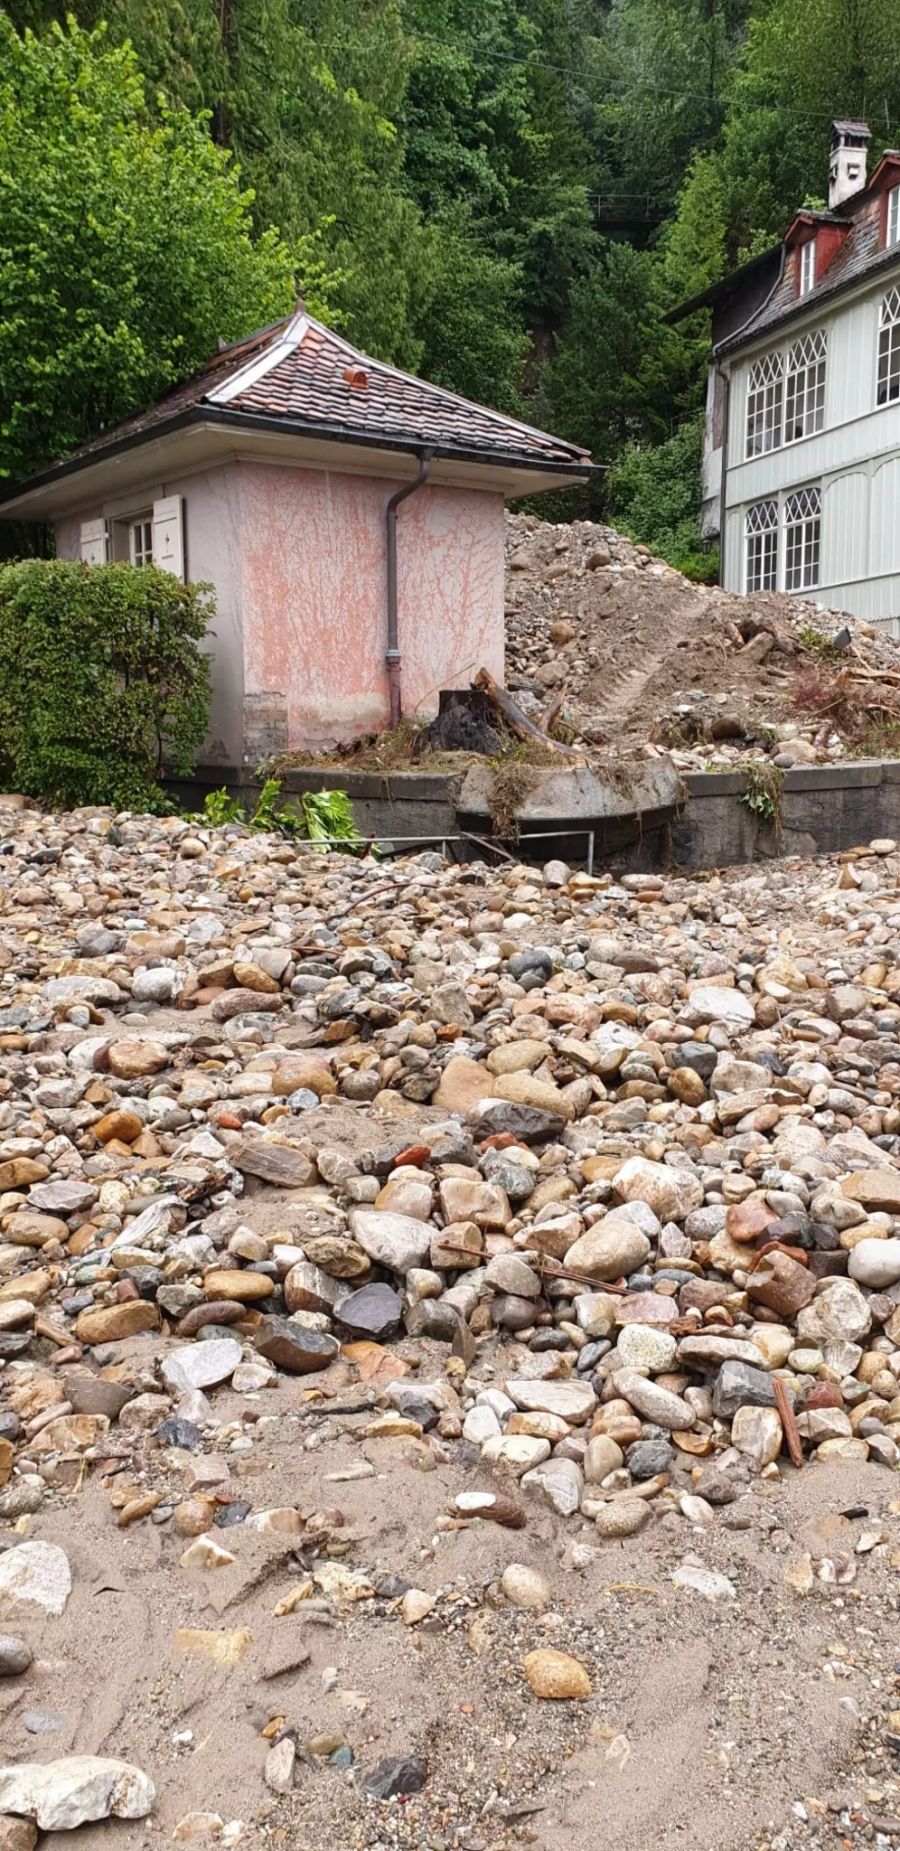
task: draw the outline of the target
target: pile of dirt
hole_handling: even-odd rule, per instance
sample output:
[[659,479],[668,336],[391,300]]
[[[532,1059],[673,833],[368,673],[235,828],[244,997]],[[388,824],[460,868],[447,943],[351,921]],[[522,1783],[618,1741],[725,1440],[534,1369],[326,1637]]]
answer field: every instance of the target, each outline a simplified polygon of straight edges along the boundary
[[842,612],[823,611],[816,603],[776,594],[740,596],[694,582],[607,526],[585,521],[554,525],[526,515],[510,515],[507,526],[507,685],[533,717],[558,709],[554,722],[561,736],[595,749],[613,746],[667,750],[685,768],[764,755],[786,764],[882,753],[900,727],[900,653],[886,635]]

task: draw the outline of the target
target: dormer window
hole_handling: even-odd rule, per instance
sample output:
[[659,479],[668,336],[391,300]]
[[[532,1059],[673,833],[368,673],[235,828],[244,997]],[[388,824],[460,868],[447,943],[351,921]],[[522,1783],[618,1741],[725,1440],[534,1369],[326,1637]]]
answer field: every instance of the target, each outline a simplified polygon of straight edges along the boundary
[[802,245],[800,255],[799,293],[802,297],[811,291],[815,282],[815,240],[812,238]]
[[900,185],[894,185],[887,194],[887,205],[885,243],[887,247],[897,245],[900,240]]

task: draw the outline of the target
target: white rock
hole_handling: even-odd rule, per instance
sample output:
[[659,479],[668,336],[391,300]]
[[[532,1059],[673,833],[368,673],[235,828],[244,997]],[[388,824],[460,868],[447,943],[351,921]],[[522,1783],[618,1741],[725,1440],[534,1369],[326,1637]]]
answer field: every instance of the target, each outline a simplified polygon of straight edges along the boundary
[[851,1278],[866,1286],[879,1291],[888,1289],[900,1280],[900,1239],[878,1239],[864,1238],[851,1251],[848,1264],[848,1271]]
[[523,1610],[541,1612],[550,1605],[550,1588],[544,1577],[537,1571],[523,1564],[511,1562],[501,1576],[501,1589],[510,1604]]
[[65,1552],[56,1545],[38,1541],[28,1541],[19,1544],[0,1555],[0,1610],[5,1601],[33,1603],[54,1616],[62,1615],[72,1587],[70,1564]]
[[371,1259],[393,1271],[404,1274],[427,1263],[434,1229],[430,1224],[399,1213],[355,1207],[349,1215],[350,1233]]
[[512,1378],[505,1384],[507,1392],[521,1411],[555,1414],[575,1425],[586,1421],[597,1406],[597,1397],[589,1384],[579,1380],[559,1381],[541,1381],[524,1378]]
[[783,1437],[782,1423],[777,1410],[773,1408],[745,1405],[738,1408],[733,1417],[731,1433],[732,1442],[740,1451],[749,1456],[760,1470],[777,1459],[781,1449]]
[[731,1581],[725,1576],[710,1570],[701,1564],[686,1559],[673,1573],[672,1580],[676,1588],[696,1593],[709,1600],[730,1599],[736,1598],[736,1591]]
[[483,1448],[483,1458],[495,1466],[499,1472],[519,1476],[534,1469],[550,1456],[551,1449],[549,1441],[531,1436],[514,1434],[505,1436],[499,1436],[488,1441]]
[[494,1410],[490,1406],[476,1405],[467,1414],[463,1423],[462,1438],[468,1442],[481,1446],[489,1440],[498,1436],[501,1432],[500,1423]]
[[691,1026],[707,1023],[720,1023],[729,1029],[740,1030],[750,1026],[755,1018],[754,1006],[750,999],[741,992],[730,987],[704,984],[692,989],[682,1013],[682,1019]]
[[572,1516],[578,1511],[584,1491],[584,1476],[577,1463],[565,1457],[553,1457],[525,1474],[522,1480],[523,1488],[529,1488],[542,1496],[560,1516]]
[[616,1360],[624,1366],[645,1369],[658,1373],[670,1370],[674,1364],[678,1345],[676,1338],[663,1329],[652,1326],[633,1323],[620,1329],[616,1349]]
[[204,1389],[219,1384],[232,1376],[242,1357],[241,1345],[234,1338],[212,1338],[181,1347],[164,1358],[161,1368],[162,1376],[169,1388],[180,1393],[193,1389]]
[[84,1755],[67,1757],[51,1762],[11,1765],[0,1768],[0,1811],[32,1818],[42,1831],[69,1830],[85,1823],[113,1816],[135,1820],[149,1815],[155,1802],[154,1783],[142,1770],[122,1760]]

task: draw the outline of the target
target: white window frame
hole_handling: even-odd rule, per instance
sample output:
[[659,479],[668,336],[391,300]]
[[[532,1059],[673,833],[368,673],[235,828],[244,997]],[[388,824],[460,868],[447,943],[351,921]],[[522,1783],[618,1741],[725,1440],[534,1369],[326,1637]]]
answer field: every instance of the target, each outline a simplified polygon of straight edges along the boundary
[[876,407],[881,408],[900,400],[900,287],[894,286],[881,300],[879,308],[878,339],[876,353]]
[[[824,427],[827,351],[827,333],[823,327],[797,339],[787,351],[783,403],[783,443],[785,447],[821,432]],[[801,429],[794,428],[799,421]]]
[[800,253],[799,293],[801,297],[807,295],[814,288],[816,280],[815,264],[816,242],[814,237],[809,239],[801,246]]
[[821,581],[821,547],[822,495],[820,484],[811,484],[784,495],[781,519],[784,537],[782,575],[782,588],[788,595],[817,590]]
[[749,459],[764,455],[781,447],[783,439],[784,393],[784,355],[780,349],[762,356],[752,364],[749,371],[745,423],[745,458]]
[[885,228],[885,247],[889,249],[900,242],[900,184],[896,184],[888,191],[887,198]]
[[131,564],[136,567],[144,567],[153,564],[153,524],[152,509],[128,518],[128,555]]
[[745,509],[744,528],[744,591],[746,596],[756,592],[778,591],[780,517],[777,495],[752,504]]

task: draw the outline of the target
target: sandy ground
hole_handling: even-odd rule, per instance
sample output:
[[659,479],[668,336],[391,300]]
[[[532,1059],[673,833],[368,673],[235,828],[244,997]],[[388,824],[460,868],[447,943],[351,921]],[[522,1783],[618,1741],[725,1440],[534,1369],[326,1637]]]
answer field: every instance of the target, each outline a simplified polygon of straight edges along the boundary
[[[570,1846],[641,1851],[749,1851],[806,1798],[828,1806],[853,1764],[860,1726],[885,1699],[872,1680],[888,1671],[897,1646],[896,1577],[885,1549],[862,1558],[851,1589],[820,1586],[801,1596],[784,1582],[809,1519],[863,1507],[890,1530],[896,1480],[874,1465],[813,1464],[775,1484],[757,1481],[753,1528],[730,1529],[727,1509],[702,1533],[673,1513],[636,1539],[598,1546],[591,1527],[563,1524],[549,1509],[530,1505],[527,1529],[513,1533],[485,1523],[440,1534],[436,1527],[457,1491],[487,1479],[450,1463],[423,1472],[397,1441],[359,1440],[368,1415],[303,1414],[302,1385],[286,1382],[234,1489],[257,1509],[283,1504],[342,1510],[343,1564],[389,1592],[336,1613],[318,1599],[276,1619],[272,1609],[304,1576],[310,1554],[292,1538],[255,1536],[244,1527],[215,1533],[237,1558],[232,1566],[201,1574],[177,1566],[185,1541],[146,1522],[118,1530],[104,1488],[92,1484],[36,1521],[31,1532],[66,1548],[75,1584],[65,1617],[16,1623],[37,1654],[29,1680],[0,1690],[4,1751],[11,1758],[83,1752],[121,1755],[146,1769],[157,1783],[158,1807],[152,1826],[111,1822],[45,1838],[47,1847],[138,1846],[152,1829],[168,1839],[182,1815],[198,1809],[245,1822],[242,1844],[285,1843],[301,1851],[395,1843],[489,1849],[523,1841],[554,1851]],[[279,1716],[296,1732],[299,1748],[321,1734],[345,1737],[363,1771],[389,1753],[423,1755],[430,1771],[426,1794],[386,1806],[364,1799],[352,1774],[307,1755],[290,1797],[270,1795],[263,1785],[264,1727]],[[593,1694],[585,1703],[539,1704],[526,1687],[519,1664],[525,1651],[547,1643],[572,1651],[589,1669]],[[252,1638],[239,1665],[225,1670],[177,1649],[175,1630],[248,1628]],[[516,1611],[496,1592],[499,1575],[510,1560],[541,1569],[554,1590],[551,1611],[541,1617]],[[737,1598],[713,1601],[672,1587],[671,1572],[688,1554],[730,1577]],[[442,1595],[433,1616],[419,1629],[405,1625],[381,1575]],[[57,1715],[62,1727],[37,1741],[22,1719],[39,1708]],[[375,1464],[376,1476],[350,1483],[333,1480],[363,1457]],[[595,1545],[588,1567],[572,1568],[572,1545],[582,1539]],[[280,1676],[266,1677],[276,1647],[279,1661],[305,1660]]]

